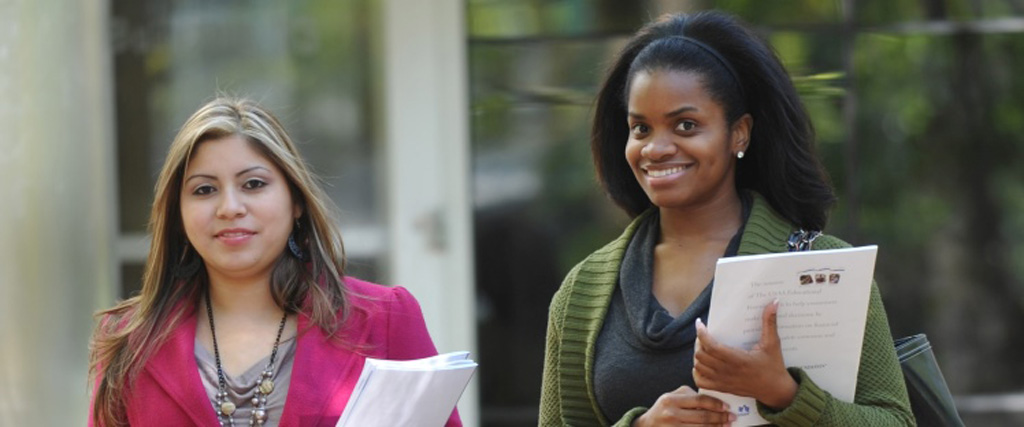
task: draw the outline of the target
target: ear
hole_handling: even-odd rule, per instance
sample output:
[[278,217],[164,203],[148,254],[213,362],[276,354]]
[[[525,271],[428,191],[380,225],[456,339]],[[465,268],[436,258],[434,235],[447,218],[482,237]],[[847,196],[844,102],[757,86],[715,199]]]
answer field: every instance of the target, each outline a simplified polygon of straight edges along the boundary
[[294,203],[293,206],[293,219],[297,220],[301,217],[304,212],[304,210],[300,203]]
[[734,155],[739,152],[748,150],[750,141],[750,137],[753,125],[753,120],[751,114],[745,114],[733,123],[731,131],[732,141],[731,140],[732,145],[731,150]]

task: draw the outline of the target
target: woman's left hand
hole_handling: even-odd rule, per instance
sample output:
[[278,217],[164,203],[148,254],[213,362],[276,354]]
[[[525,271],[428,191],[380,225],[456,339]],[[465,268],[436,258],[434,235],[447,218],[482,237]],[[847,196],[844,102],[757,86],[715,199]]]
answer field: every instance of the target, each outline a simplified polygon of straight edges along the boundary
[[697,318],[697,340],[694,357],[694,368],[693,375],[696,385],[701,389],[706,389],[751,397],[771,408],[782,409],[790,405],[796,394],[798,386],[784,365],[777,327],[778,299],[765,306],[762,317],[762,330],[760,341],[750,350],[737,349],[718,342],[712,337],[703,323]]

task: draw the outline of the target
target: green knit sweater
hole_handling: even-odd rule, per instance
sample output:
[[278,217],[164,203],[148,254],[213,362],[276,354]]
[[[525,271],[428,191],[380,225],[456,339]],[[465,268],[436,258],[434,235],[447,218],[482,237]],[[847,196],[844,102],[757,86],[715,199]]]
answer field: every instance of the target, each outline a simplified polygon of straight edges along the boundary
[[[619,420],[606,420],[599,408],[594,397],[593,376],[594,348],[616,284],[623,255],[643,214],[634,220],[618,238],[589,256],[571,270],[551,302],[550,308],[540,410],[540,426],[628,426],[648,408],[639,407],[628,412]],[[838,400],[820,388],[799,368],[788,369],[798,384],[798,391],[791,405],[779,412],[758,404],[759,414],[774,424],[784,426],[893,426],[915,425],[900,367],[897,360],[886,315],[877,286],[872,285],[854,404]],[[796,228],[776,213],[761,196],[755,194],[752,209],[741,239],[738,255],[785,252],[787,238]],[[829,249],[849,247],[847,243],[833,236],[823,235],[814,241],[814,249]]]

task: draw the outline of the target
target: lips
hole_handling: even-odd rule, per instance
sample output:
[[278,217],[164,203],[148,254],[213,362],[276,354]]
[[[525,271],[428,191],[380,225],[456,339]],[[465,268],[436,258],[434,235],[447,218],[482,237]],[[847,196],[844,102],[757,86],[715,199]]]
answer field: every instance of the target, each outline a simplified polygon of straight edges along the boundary
[[667,169],[651,170],[646,171],[649,176],[657,178],[666,176],[680,172],[682,172],[684,168],[680,166],[675,166],[677,167],[672,167]]
[[694,165],[692,163],[684,164],[674,163],[676,164],[654,164],[642,165],[641,169],[647,177],[651,179],[668,178],[680,174],[689,169]]
[[215,238],[224,243],[230,245],[235,245],[247,242],[250,238],[256,234],[256,232],[251,230],[238,228],[233,228],[219,231],[215,234]]

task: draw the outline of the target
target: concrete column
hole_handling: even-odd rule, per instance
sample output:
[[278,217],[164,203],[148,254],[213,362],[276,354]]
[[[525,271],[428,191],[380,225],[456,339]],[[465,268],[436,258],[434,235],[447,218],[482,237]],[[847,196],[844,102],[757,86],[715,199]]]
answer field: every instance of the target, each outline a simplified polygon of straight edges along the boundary
[[92,327],[92,314],[97,308],[112,305],[118,280],[113,244],[116,231],[116,202],[111,71],[108,37],[108,6],[105,0],[6,0],[0,3],[0,408],[0,425],[84,425],[88,402],[87,369],[88,343]]
[[[389,242],[388,261],[390,283],[406,286],[420,301],[428,326],[439,351],[475,350],[475,329],[470,184],[467,57],[464,2],[460,0],[386,0],[381,6],[383,122]],[[463,396],[459,406],[463,420],[470,426],[478,425],[478,395],[474,381]]]

